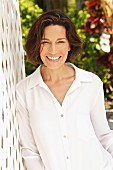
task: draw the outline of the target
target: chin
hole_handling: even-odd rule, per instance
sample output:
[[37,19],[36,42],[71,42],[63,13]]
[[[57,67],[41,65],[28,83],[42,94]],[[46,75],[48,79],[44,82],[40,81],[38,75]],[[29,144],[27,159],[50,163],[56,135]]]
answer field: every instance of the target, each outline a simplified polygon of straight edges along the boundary
[[64,64],[53,65],[55,64],[50,65],[48,64],[49,65],[45,64],[45,67],[49,69],[53,70],[61,68]]

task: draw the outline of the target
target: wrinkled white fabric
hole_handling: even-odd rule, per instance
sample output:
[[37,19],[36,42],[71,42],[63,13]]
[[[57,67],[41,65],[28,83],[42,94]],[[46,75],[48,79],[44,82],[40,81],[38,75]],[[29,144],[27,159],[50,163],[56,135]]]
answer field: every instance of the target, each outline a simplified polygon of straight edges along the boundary
[[25,160],[26,164],[28,170],[113,170],[113,131],[109,127],[106,117],[106,113],[104,105],[104,100],[103,85],[101,80],[94,74],[83,70],[78,68],[72,64],[67,63],[76,70],[76,77],[67,93],[61,106],[57,100],[51,92],[46,84],[44,83],[40,73],[40,65],[35,72],[17,84],[16,97],[17,95],[17,118],[19,126],[20,140],[22,151],[22,155]]

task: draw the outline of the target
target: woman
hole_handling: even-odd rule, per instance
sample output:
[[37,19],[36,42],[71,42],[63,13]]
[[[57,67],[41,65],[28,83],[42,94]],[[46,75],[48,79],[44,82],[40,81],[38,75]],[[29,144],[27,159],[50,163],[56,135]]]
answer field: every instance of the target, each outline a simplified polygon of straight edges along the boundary
[[76,57],[80,52],[82,47],[82,43],[76,33],[74,26],[69,18],[64,13],[59,10],[52,10],[41,15],[32,25],[27,38],[25,48],[28,58],[31,62],[40,64],[36,71],[17,84],[17,116],[19,125],[20,139],[20,143],[22,152],[22,156],[25,160],[27,170],[102,170],[113,170],[113,133],[110,129],[106,118],[106,114],[104,104],[104,99],[102,83],[98,77],[92,73],[78,68],[69,62],[72,58]]

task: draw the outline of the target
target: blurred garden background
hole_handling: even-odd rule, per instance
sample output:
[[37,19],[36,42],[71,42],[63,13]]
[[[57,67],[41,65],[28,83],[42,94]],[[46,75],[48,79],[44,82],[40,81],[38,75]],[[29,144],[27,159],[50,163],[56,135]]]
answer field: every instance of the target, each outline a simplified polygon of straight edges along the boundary
[[[81,54],[75,58],[72,62],[77,66],[84,69],[95,73],[100,77],[103,82],[104,86],[105,99],[106,109],[113,109],[113,0],[19,0],[20,8],[21,22],[22,30],[23,46],[24,46],[29,29],[34,20],[45,11],[49,11],[48,10],[57,8],[62,10],[67,14],[74,24],[78,34],[81,38],[84,43],[83,50]],[[33,65],[29,63],[25,55],[25,62],[26,76],[27,76],[33,72],[38,66],[39,65]]]

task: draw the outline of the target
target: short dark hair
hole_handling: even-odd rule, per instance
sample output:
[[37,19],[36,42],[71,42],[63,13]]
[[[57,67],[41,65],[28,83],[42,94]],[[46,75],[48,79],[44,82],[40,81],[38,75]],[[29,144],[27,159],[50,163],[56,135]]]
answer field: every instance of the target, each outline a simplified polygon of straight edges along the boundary
[[36,19],[36,20],[32,25],[29,31],[26,42],[25,47],[26,54],[29,61],[34,64],[42,64],[42,61],[40,57],[40,46],[44,30],[46,26],[53,25],[57,25],[64,26],[66,30],[66,34],[68,41],[70,45],[71,50],[68,53],[67,61],[70,61],[80,53],[82,48],[82,42],[78,36],[75,29],[74,25],[70,19],[69,19],[65,13],[60,10],[56,9],[49,11],[44,13]]

